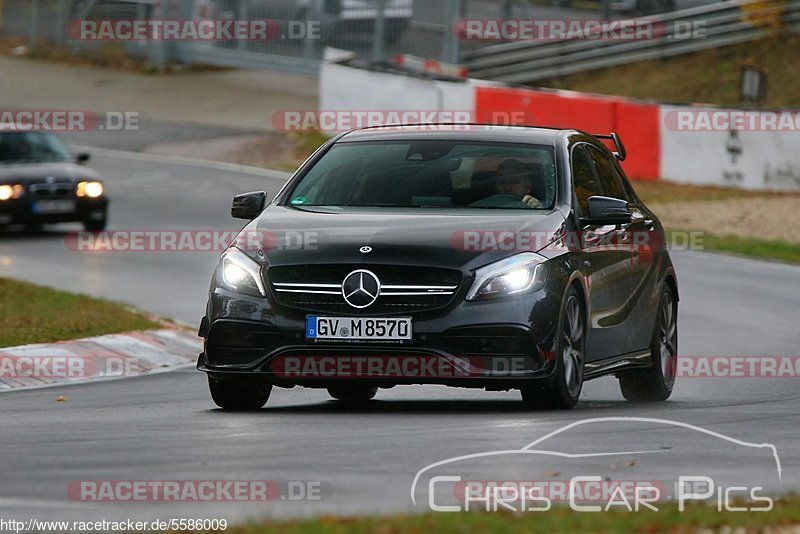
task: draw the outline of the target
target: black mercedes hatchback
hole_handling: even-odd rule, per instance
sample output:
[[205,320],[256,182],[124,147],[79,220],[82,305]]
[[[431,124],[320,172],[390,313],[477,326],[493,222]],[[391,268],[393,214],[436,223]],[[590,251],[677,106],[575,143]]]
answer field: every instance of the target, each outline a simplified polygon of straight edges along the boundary
[[493,126],[373,127],[341,134],[323,145],[302,165],[270,203],[264,191],[235,196],[231,215],[251,221],[222,255],[213,276],[207,308],[199,333],[206,340],[197,367],[207,373],[213,401],[224,409],[244,410],[262,408],[274,387],[325,387],[335,400],[369,402],[379,389],[408,384],[439,384],[495,390],[520,389],[523,402],[531,408],[571,408],[577,403],[584,381],[613,373],[619,380],[623,396],[632,401],[663,401],[672,394],[677,347],[677,282],[659,220],[637,197],[619,163],[626,155],[618,135],[594,136],[574,130]]

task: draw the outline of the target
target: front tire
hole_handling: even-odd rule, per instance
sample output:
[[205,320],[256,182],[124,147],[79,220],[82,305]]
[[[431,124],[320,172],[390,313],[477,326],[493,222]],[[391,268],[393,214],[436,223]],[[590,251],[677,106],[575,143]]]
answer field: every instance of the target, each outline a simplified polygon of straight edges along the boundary
[[103,231],[106,227],[107,221],[105,218],[100,220],[87,220],[83,222],[84,229],[88,232],[97,231]]
[[250,411],[257,410],[263,407],[269,398],[273,385],[238,379],[219,380],[208,376],[208,383],[211,396],[216,405],[225,410],[236,411]]
[[662,291],[651,346],[651,353],[652,363],[651,367],[627,371],[619,375],[620,387],[623,395],[627,400],[637,402],[656,402],[663,401],[669,398],[674,387],[677,358],[677,344],[678,340],[677,323],[677,303],[672,288],[667,285]]
[[367,402],[375,397],[378,388],[373,386],[367,386],[356,384],[344,384],[331,387],[327,389],[330,396],[339,401],[355,403],[362,403]]
[[560,316],[556,344],[556,369],[552,376],[547,379],[538,381],[521,389],[523,403],[528,407],[534,409],[571,409],[577,404],[582,389],[586,348],[586,322],[584,310],[579,294],[574,287],[570,287],[566,295]]

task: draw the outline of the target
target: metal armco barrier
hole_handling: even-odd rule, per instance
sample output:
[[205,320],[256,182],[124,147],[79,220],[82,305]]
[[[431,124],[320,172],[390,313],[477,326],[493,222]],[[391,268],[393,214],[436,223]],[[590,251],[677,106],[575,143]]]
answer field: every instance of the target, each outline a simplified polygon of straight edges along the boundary
[[[800,0],[728,0],[708,5],[644,18],[660,31],[652,38],[635,40],[605,39],[571,39],[514,41],[485,47],[462,54],[462,62],[473,77],[509,83],[528,83],[592,70],[641,61],[668,57],[755,40],[777,32],[800,33]],[[700,29],[697,35],[691,36],[682,35],[688,26]]]

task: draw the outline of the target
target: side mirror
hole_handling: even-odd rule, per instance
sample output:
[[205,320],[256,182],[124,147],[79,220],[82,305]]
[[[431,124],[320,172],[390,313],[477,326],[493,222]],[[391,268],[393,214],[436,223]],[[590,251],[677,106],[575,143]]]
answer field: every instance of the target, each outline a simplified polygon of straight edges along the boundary
[[583,218],[582,222],[585,224],[606,225],[626,224],[631,222],[632,215],[628,207],[628,201],[615,198],[600,196],[593,196],[588,199],[588,217]]
[[257,217],[264,209],[267,202],[267,193],[264,191],[251,192],[238,195],[233,198],[231,213],[231,217],[242,219],[251,220]]
[[81,164],[85,163],[89,161],[91,156],[87,153],[80,153],[78,154],[77,154],[75,159],[77,164]]

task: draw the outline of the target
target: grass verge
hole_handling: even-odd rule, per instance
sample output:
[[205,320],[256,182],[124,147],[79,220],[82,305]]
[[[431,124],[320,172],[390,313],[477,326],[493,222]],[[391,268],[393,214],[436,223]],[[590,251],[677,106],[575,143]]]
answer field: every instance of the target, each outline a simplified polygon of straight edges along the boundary
[[[774,500],[774,506],[770,512],[718,512],[716,507],[690,503],[684,512],[680,512],[676,503],[663,504],[657,507],[658,511],[643,509],[637,512],[614,510],[603,513],[586,513],[574,512],[566,506],[554,506],[549,511],[518,514],[506,513],[432,513],[416,516],[399,516],[364,518],[341,518],[324,516],[318,519],[281,522],[268,522],[234,527],[227,530],[227,534],[264,534],[272,532],[287,534],[312,534],[319,533],[348,534],[371,533],[392,534],[437,532],[478,533],[508,533],[595,532],[613,533],[643,532],[647,533],[664,532],[796,532],[800,521],[800,497],[790,496]],[[762,506],[762,502],[750,506]]]
[[42,343],[129,331],[157,328],[161,325],[142,313],[134,311],[120,304],[44,287],[13,279],[0,277],[0,343],[0,347],[6,347],[34,343]]
[[769,198],[780,197],[797,197],[800,201],[800,193],[794,193],[767,191],[757,191],[741,189],[731,187],[711,186],[702,186],[661,181],[652,181],[641,180],[633,182],[634,188],[641,199],[646,203],[685,202],[696,201],[709,201],[733,199]]
[[703,250],[723,252],[757,258],[774,260],[796,264],[800,264],[800,245],[778,240],[766,240],[728,235],[719,235],[703,233]]
[[[44,40],[36,41],[32,47],[26,38],[7,36],[0,36],[0,54],[7,55],[18,55],[32,59],[49,61],[72,65],[83,65],[110,68],[146,74],[154,74],[180,72],[217,71],[229,69],[208,65],[186,65],[170,64],[159,67],[144,59],[132,56],[126,52],[124,43],[118,42],[100,42],[98,47],[93,49],[82,49],[51,43]],[[21,50],[25,52],[14,53]]]
[[[753,204],[753,199],[784,198],[791,197],[800,201],[800,193],[753,191],[722,187],[686,185],[659,181],[636,181],[634,186],[641,199],[656,211],[671,233],[671,242],[679,247],[684,243],[686,232],[699,232],[698,228],[691,228],[683,224],[669,225],[670,207],[693,202],[704,202],[696,220],[701,226],[704,218],[703,212],[717,201],[734,201],[739,205]],[[760,233],[755,219],[753,225],[744,235],[725,234],[720,232],[702,231],[702,250],[722,252],[751,257],[800,264],[800,244],[780,239],[769,239],[754,237]],[[794,225],[797,215],[793,213],[786,213],[787,224]],[[756,211],[756,215],[761,221],[761,227],[769,223],[764,220],[765,214]],[[734,210],[730,216],[739,217],[743,214],[743,210]],[[731,208],[720,204],[716,211]]]
[[800,77],[791,65],[797,66],[796,50],[800,45],[800,36],[783,35],[771,37],[751,42],[678,56],[661,60],[652,60],[591,71],[539,82],[534,85],[540,86],[656,100],[667,102],[701,102],[720,105],[740,106],[741,65],[753,64],[766,69],[769,77],[769,92],[763,105],[767,107],[796,106],[800,101]]

